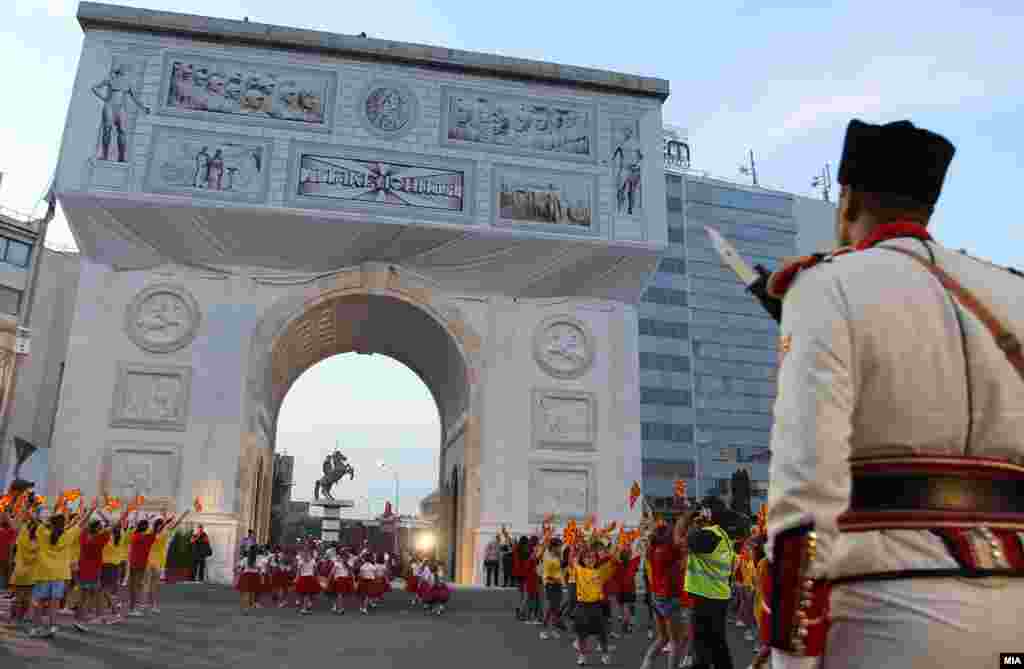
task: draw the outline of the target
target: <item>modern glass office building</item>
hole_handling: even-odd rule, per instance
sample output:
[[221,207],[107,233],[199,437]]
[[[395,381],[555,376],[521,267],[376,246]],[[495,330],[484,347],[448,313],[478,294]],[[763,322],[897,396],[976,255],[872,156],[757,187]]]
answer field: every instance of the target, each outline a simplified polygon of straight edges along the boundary
[[666,131],[666,170],[669,247],[639,306],[641,404],[644,492],[657,508],[671,503],[675,478],[685,479],[689,497],[717,494],[728,497],[730,476],[745,467],[753,483],[755,509],[765,500],[768,476],[769,448],[776,375],[778,327],[727,267],[723,266],[703,227],[711,225],[724,235],[751,264],[760,263],[772,269],[785,257],[827,248],[833,230],[833,207],[826,202],[710,178],[689,170],[689,147],[683,139]]

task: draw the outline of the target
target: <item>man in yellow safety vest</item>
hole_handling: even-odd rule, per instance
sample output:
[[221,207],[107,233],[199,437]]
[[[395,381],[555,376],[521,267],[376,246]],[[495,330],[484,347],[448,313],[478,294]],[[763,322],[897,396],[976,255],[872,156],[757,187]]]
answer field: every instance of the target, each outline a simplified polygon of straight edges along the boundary
[[695,659],[694,669],[734,669],[726,639],[726,615],[731,595],[731,578],[735,557],[732,540],[721,526],[725,505],[715,497],[701,507],[699,524],[688,536],[689,550],[686,573],[686,591],[694,598],[693,621],[695,636],[693,643]]

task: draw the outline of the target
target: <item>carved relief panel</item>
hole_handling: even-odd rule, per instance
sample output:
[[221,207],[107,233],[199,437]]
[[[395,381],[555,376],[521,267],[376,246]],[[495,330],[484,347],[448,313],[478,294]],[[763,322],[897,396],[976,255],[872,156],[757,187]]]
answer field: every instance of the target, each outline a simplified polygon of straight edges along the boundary
[[586,463],[532,462],[530,468],[530,522],[540,522],[547,513],[552,513],[561,521],[572,518],[581,520],[596,509],[596,496],[594,488],[594,470],[592,464]]
[[109,465],[106,469],[111,477],[104,487],[106,494],[128,499],[141,495],[147,499],[147,507],[173,505],[178,495],[181,470],[181,446],[176,444],[131,442],[113,442],[108,446],[106,455]]
[[534,389],[532,396],[532,416],[534,448],[539,449],[574,450],[591,451],[595,449],[596,420],[596,399],[594,393],[560,390],[544,390]]
[[404,135],[418,123],[419,113],[419,104],[415,93],[407,86],[399,82],[391,81],[374,81],[364,89],[358,99],[356,113],[363,126],[371,133],[384,139],[396,139]]
[[189,292],[180,286],[165,284],[155,284],[147,287],[136,296],[126,309],[125,330],[131,340],[142,349],[154,353],[169,353],[188,346],[196,335],[200,322],[200,313],[198,304]]
[[563,379],[575,379],[586,373],[594,362],[594,341],[584,323],[569,314],[548,317],[536,329],[533,340],[534,357],[540,367],[552,377]]
[[187,427],[191,378],[191,368],[182,366],[169,366],[126,363],[120,363],[118,370],[111,421],[111,427],[183,431]]

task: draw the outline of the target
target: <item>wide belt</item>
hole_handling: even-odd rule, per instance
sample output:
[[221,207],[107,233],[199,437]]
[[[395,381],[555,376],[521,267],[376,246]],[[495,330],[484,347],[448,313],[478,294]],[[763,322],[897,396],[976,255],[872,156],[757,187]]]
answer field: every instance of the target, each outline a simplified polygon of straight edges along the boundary
[[1024,466],[997,459],[954,456],[901,456],[896,457],[863,458],[851,460],[852,487],[850,509],[838,518],[839,530],[845,532],[896,529],[923,529],[984,527],[1024,531]]
[[900,579],[914,577],[950,577],[1024,576],[1024,466],[997,459],[956,456],[895,456],[851,460],[852,487],[850,508],[837,519],[838,529],[843,533],[888,530],[928,530],[939,536],[959,566],[953,569],[905,570],[837,578],[834,582]]

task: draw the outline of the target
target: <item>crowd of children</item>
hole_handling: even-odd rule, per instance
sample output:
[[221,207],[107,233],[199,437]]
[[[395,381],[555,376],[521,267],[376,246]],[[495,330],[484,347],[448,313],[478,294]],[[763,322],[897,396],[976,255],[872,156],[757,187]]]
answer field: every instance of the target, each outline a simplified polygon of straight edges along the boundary
[[58,632],[58,613],[74,613],[73,628],[87,634],[90,624],[117,622],[124,614],[134,617],[144,616],[143,609],[159,614],[158,601],[160,574],[165,565],[169,537],[188,512],[176,518],[168,515],[142,516],[135,505],[127,505],[116,519],[107,515],[113,511],[109,503],[101,509],[96,498],[88,506],[77,491],[62,494],[51,511],[45,500],[29,491],[15,489],[0,502],[0,588],[11,601],[9,623],[25,628],[31,637],[50,638]]
[[[540,627],[540,640],[558,639],[571,629],[577,665],[584,665],[591,648],[588,639],[595,639],[601,663],[611,663],[612,641],[635,632],[638,581],[642,581],[648,622],[647,637],[652,642],[645,654],[645,668],[659,655],[669,655],[669,669],[690,667],[693,663],[692,644],[695,634],[690,615],[694,602],[684,587],[688,550],[686,537],[700,519],[692,513],[681,515],[673,528],[648,518],[634,534],[621,533],[616,543],[592,528],[589,537],[576,537],[571,544],[548,534],[519,538],[513,545],[513,573],[521,594],[514,615],[525,623]],[[766,607],[761,586],[767,566],[762,529],[758,529],[748,538],[738,542],[733,588],[736,627],[746,628],[745,639],[755,645],[755,668],[766,667],[767,652],[755,630],[761,630]]]
[[[697,520],[694,514],[683,514],[673,528],[649,518],[633,533],[620,529],[618,541],[610,540],[611,526],[600,531],[588,524],[588,535],[571,525],[561,538],[554,536],[549,525],[533,537],[521,537],[513,547],[513,569],[521,595],[514,615],[521,621],[541,627],[540,640],[558,639],[571,629],[578,665],[584,665],[593,638],[603,664],[611,663],[610,640],[634,633],[638,578],[644,583],[650,645],[644,659],[645,669],[658,654],[669,655],[670,668],[691,666],[690,647],[694,634],[688,613],[694,604],[685,589],[688,532]],[[187,514],[147,516],[130,504],[114,519],[109,508],[80,501],[75,510],[64,495],[50,512],[43,498],[27,493],[0,505],[0,587],[12,601],[11,622],[25,628],[31,637],[52,637],[58,631],[57,612],[74,612],[73,628],[87,634],[90,624],[118,622],[123,615],[134,617],[159,613],[159,586],[171,535]],[[411,556],[401,574],[392,555],[339,545],[309,542],[292,548],[244,545],[236,567],[235,583],[243,614],[261,606],[296,607],[300,615],[310,615],[321,596],[334,614],[343,615],[351,604],[367,616],[391,589],[392,578],[402,575],[411,605],[440,616],[452,595],[439,561]],[[766,567],[763,532],[759,531],[738,544],[733,583],[734,619],[748,641],[756,643],[767,608],[762,584]],[[754,667],[766,666],[768,653],[758,644]]]
[[[235,584],[241,595],[241,605],[243,613],[266,604],[283,608],[293,604],[301,615],[311,615],[316,600],[321,596],[331,605],[331,612],[342,616],[347,611],[346,603],[354,603],[365,616],[377,607],[386,593],[391,591],[396,569],[392,556],[386,553],[375,553],[366,548],[360,550],[335,543],[321,544],[311,542],[295,547],[285,548],[253,545],[243,549],[237,566]],[[412,561],[405,577],[407,591],[412,597],[412,605],[422,605],[428,613],[442,614],[449,600],[450,590],[439,563],[435,560]]]

